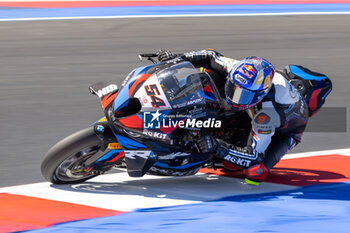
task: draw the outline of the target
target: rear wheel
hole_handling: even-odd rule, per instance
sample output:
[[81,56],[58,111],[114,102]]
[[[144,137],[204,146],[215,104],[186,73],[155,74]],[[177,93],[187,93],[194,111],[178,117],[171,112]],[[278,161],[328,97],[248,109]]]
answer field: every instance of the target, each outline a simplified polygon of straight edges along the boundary
[[[59,142],[50,149],[46,155],[41,165],[41,172],[45,179],[56,184],[62,184],[83,182],[100,174],[100,171],[86,165],[86,162],[99,152],[101,147],[101,141],[96,134],[93,127],[91,127],[77,132],[67,137]],[[91,164],[90,160],[87,164]]]

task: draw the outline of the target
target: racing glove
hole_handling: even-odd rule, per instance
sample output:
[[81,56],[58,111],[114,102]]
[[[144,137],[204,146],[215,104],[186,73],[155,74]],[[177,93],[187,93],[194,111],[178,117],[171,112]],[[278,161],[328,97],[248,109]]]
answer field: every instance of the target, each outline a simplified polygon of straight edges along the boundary
[[158,59],[161,63],[162,62],[172,59],[176,57],[170,50],[163,50],[161,49],[158,54]]
[[217,146],[218,148],[218,143],[215,138],[210,135],[203,135],[198,138],[196,142],[197,149],[198,149],[200,153],[212,153],[216,152]]

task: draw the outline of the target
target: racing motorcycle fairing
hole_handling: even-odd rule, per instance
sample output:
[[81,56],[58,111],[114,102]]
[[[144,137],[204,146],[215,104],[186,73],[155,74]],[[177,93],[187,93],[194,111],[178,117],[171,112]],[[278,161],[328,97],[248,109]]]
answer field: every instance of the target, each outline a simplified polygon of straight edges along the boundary
[[[244,146],[250,135],[251,123],[251,117],[245,112],[236,112],[232,111],[222,96],[223,92],[220,88],[220,94],[212,78],[216,74],[209,71],[201,72],[188,62],[179,60],[171,60],[166,62],[159,63],[134,69],[126,78],[119,89],[117,85],[100,82],[93,84],[89,89],[91,93],[99,97],[105,116],[90,126],[71,135],[62,140],[49,150],[41,166],[41,172],[46,179],[53,183],[58,184],[82,182],[105,172],[117,165],[123,165],[125,161],[128,174],[133,177],[141,177],[147,172],[152,174],[180,176],[196,174],[201,167],[221,162],[219,158],[214,158],[212,154],[202,154],[198,152],[195,142],[198,138],[206,134],[239,146]],[[290,78],[290,85],[305,88],[304,96],[307,101],[311,115],[315,114],[323,104],[332,87],[330,80],[324,75],[313,72],[301,66],[290,65],[285,72]],[[143,57],[156,57],[158,54],[143,54]],[[219,122],[218,126],[211,124],[212,119]],[[215,81],[221,80],[219,76]]]
[[98,82],[89,87],[90,92],[93,94],[98,96],[101,102],[103,109],[106,109],[108,105],[112,103],[114,100],[117,94],[118,90],[118,88],[116,84],[107,84],[103,82]]
[[140,101],[137,99],[139,98],[129,98],[121,105],[115,110],[115,116],[117,119],[130,116],[136,114],[140,112],[141,108],[142,107]]
[[330,79],[326,75],[312,71],[309,69],[300,65],[287,65],[283,70],[289,79],[289,81],[293,86],[297,88],[304,98],[308,106],[309,113],[309,117],[314,116],[321,108],[325,102],[326,97],[329,95],[332,90],[332,83]]
[[[116,98],[114,104],[114,110],[120,109],[120,103],[124,102],[129,98],[138,98],[141,104],[141,109],[139,113],[123,118],[116,118],[116,126],[120,129],[124,129],[124,133],[131,133],[133,137],[137,134],[142,138],[152,138],[152,141],[162,142],[166,141],[168,145],[174,131],[179,127],[175,124],[189,117],[199,119],[204,119],[217,116],[217,113],[220,108],[220,104],[218,96],[213,87],[212,89],[207,81],[205,87],[203,87],[204,80],[209,79],[207,74],[201,73],[188,62],[182,62],[180,63],[163,63],[142,69],[141,73],[134,72],[127,82],[126,82]],[[152,121],[157,119],[157,125]],[[140,78],[134,79],[135,75]]]
[[186,169],[191,167],[200,166],[211,159],[211,155],[203,155],[194,150],[194,144],[185,145],[176,143],[181,140],[189,133],[185,130],[201,130],[197,128],[181,128],[175,123],[188,119],[206,119],[211,117],[216,119],[222,110],[219,95],[207,74],[199,72],[190,62],[176,62],[172,63],[161,63],[149,66],[137,68],[130,73],[123,83],[119,92],[115,86],[102,83],[97,83],[90,87],[91,92],[99,96],[107,119],[116,138],[124,151],[129,176],[143,176],[151,166],[155,164],[159,167],[178,169]]
[[151,150],[126,150],[125,153],[125,161],[127,165],[127,171],[130,177],[141,177],[153,166],[156,161],[156,157]]
[[[41,166],[41,171],[44,177],[52,183],[59,184],[82,182],[105,172],[116,166],[124,166],[124,161],[130,176],[139,177],[148,172],[152,174],[181,176],[182,175],[194,175],[202,167],[214,161],[212,154],[199,154],[194,141],[203,134],[209,133],[216,137],[225,138],[231,136],[219,131],[229,131],[229,127],[220,128],[221,122],[229,123],[223,102],[208,73],[202,73],[188,62],[178,61],[170,61],[134,69],[126,78],[119,89],[116,84],[96,83],[89,88],[91,93],[99,97],[105,116],[94,123],[89,127],[72,134],[59,142],[49,150]],[[205,126],[205,131],[201,126],[207,123],[211,125],[211,120],[218,121],[218,126]]]

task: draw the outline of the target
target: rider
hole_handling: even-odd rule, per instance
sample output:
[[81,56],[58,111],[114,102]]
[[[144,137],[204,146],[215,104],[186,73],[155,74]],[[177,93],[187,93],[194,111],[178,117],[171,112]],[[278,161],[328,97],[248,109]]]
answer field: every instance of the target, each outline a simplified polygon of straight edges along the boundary
[[308,109],[305,101],[298,92],[287,80],[281,72],[276,72],[274,66],[265,59],[258,57],[249,57],[240,61],[225,57],[221,54],[213,50],[204,50],[175,55],[167,50],[161,50],[158,57],[161,62],[167,61],[173,59],[177,59],[191,62],[195,67],[203,67],[215,71],[221,80],[214,80],[216,84],[229,105],[235,111],[246,111],[252,119],[252,127],[246,146],[240,147],[215,138],[210,135],[203,135],[197,142],[197,146],[201,153],[213,153],[218,157],[222,159],[232,167],[236,167],[243,169],[247,183],[257,185],[265,179],[270,170],[283,156],[300,142],[308,120]]

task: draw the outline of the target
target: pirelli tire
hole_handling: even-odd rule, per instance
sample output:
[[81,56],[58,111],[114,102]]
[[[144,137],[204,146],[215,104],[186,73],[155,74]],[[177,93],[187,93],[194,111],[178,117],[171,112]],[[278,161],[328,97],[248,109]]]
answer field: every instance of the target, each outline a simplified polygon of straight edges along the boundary
[[86,160],[86,157],[91,156],[99,151],[101,143],[100,139],[97,136],[94,131],[94,127],[89,127],[73,134],[65,138],[57,143],[47,152],[41,165],[41,172],[44,178],[50,182],[57,184],[79,183],[92,178],[99,174],[94,173],[90,173],[79,175],[75,175],[71,173],[67,172],[67,174],[57,172],[61,169],[63,163],[68,163],[66,170],[68,171],[73,166],[80,162],[78,160],[82,161]]

